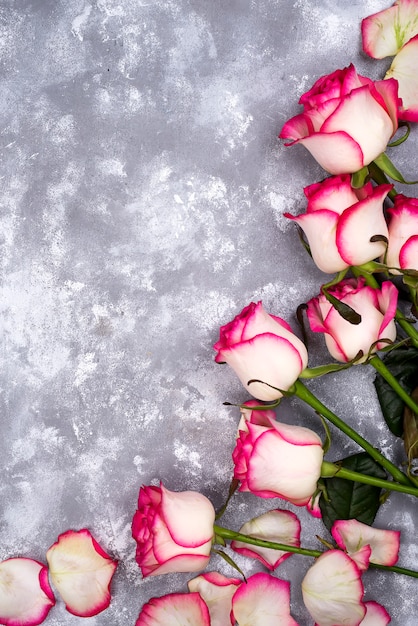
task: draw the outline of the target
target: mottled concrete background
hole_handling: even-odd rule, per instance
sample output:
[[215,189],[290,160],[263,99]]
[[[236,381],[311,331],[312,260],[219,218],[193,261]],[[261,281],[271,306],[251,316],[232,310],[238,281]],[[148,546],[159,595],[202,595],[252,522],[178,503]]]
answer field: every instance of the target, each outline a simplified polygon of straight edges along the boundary
[[[140,485],[164,483],[172,490],[201,490],[218,506],[225,498],[232,471],[231,453],[239,412],[221,405],[224,400],[241,403],[247,397],[231,370],[214,364],[212,347],[220,328],[252,300],[262,299],[267,309],[295,324],[295,306],[315,295],[324,279],[300,246],[293,226],[282,217],[284,209],[297,214],[305,207],[302,187],[323,178],[323,171],[302,147],[286,148],[276,138],[284,121],[298,111],[297,98],[321,75],[354,62],[360,72],[379,79],[389,64],[368,59],[360,52],[360,19],[391,4],[383,0],[168,0],[2,0],[0,7],[0,141],[1,405],[0,559],[23,554],[40,560],[61,531],[86,527],[121,562],[114,580],[111,608],[84,623],[100,626],[133,626],[141,605],[152,596],[186,589],[187,575],[170,575],[141,581],[129,530]],[[397,461],[402,448],[383,425],[372,388],[373,373],[365,366],[309,384],[320,397]],[[366,597],[383,602],[392,614],[394,626],[416,625],[416,581],[371,571],[365,575]],[[393,494],[379,512],[377,524],[402,529],[401,565],[416,567],[418,553],[416,501]],[[299,583],[310,561],[296,556],[280,567],[279,575],[292,581],[292,613],[302,626],[312,624],[301,602]],[[284,503],[243,495],[238,495],[224,521],[236,529],[250,517]],[[418,133],[414,130],[408,144],[399,148],[393,156],[406,177],[416,178]],[[316,416],[297,401],[285,401],[280,417],[320,429]],[[319,547],[315,533],[326,536],[325,529],[301,510],[304,546]],[[49,626],[72,626],[84,622],[66,612],[60,600],[46,621]],[[358,449],[335,432],[331,460]],[[313,362],[327,361],[321,338],[315,337]],[[260,569],[255,562],[236,557],[248,575]],[[216,557],[210,567],[232,575],[232,571]]]

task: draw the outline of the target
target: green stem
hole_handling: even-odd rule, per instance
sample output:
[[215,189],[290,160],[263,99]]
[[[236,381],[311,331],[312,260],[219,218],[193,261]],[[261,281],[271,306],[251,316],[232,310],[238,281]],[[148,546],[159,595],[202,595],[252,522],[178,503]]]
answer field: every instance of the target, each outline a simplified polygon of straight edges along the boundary
[[[390,182],[382,170],[373,162],[371,162],[368,167],[369,173],[372,179],[378,184],[390,184]],[[394,200],[397,194],[396,190],[394,188],[388,193],[388,197]]]
[[369,359],[368,363],[369,362],[384,379],[392,388],[408,407],[418,416],[418,406],[411,396],[407,393],[388,369],[384,363],[379,357],[375,355]]
[[[316,558],[322,555],[323,551],[308,549],[270,541],[253,537],[216,525],[214,525],[214,531],[216,535],[230,541],[234,540],[244,543],[261,547],[299,554]],[[412,570],[396,566],[387,566],[379,564],[369,563],[370,567],[372,567],[418,578],[418,571]]]
[[297,396],[349,437],[368,453],[372,458],[391,474],[396,481],[404,485],[412,485],[408,477],[379,451],[375,448],[364,438],[329,409],[298,379],[288,393],[292,393]]
[[370,485],[384,489],[404,493],[418,497],[418,488],[389,481],[347,469],[336,464],[324,461],[321,470],[321,477],[325,478],[334,477]]
[[[396,311],[395,318],[399,325],[407,334],[410,337],[414,347],[418,348],[418,330],[409,322],[407,320],[401,311],[398,308]],[[362,276],[365,278],[366,284],[374,288],[380,288],[379,284],[373,275],[357,267],[351,267],[352,271],[355,276]]]

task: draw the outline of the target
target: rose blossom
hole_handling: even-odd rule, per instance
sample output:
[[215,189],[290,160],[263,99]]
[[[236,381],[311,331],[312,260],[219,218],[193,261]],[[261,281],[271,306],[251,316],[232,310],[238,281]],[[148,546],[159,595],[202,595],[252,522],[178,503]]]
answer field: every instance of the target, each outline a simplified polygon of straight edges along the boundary
[[374,188],[369,183],[360,189],[353,189],[351,185],[351,177],[347,174],[328,178],[321,182],[310,185],[303,190],[308,200],[306,213],[295,217],[288,213],[283,214],[288,218],[294,220],[303,230],[307,238],[313,259],[319,269],[327,273],[338,272],[350,266],[361,265],[374,259],[385,252],[386,246],[383,241],[369,241],[373,236],[380,235],[387,238],[388,231],[383,211],[383,202],[393,185],[380,185]]
[[[260,300],[257,304],[252,302],[238,315],[229,323],[221,327],[219,341],[214,345],[214,349],[218,352],[214,360],[219,363],[226,362],[232,367],[249,393],[260,400],[268,401],[275,400],[283,395],[277,389],[288,390],[294,383],[307,364],[308,357],[306,348],[300,339],[294,335],[289,325],[281,318],[267,313],[264,309]],[[277,388],[275,389],[260,383],[247,384],[250,379],[261,380]]]
[[399,193],[395,198],[394,203],[394,207],[387,211],[390,218],[389,227],[389,241],[387,251],[385,258],[387,265],[392,268],[409,269],[418,270],[418,199],[407,197]]
[[396,337],[396,327],[394,321],[396,310],[398,293],[396,288],[389,280],[382,283],[381,289],[376,289],[365,285],[365,278],[349,279],[342,281],[328,290],[330,294],[349,306],[361,315],[361,323],[353,324],[343,318],[322,293],[307,303],[307,315],[311,330],[315,332],[323,332],[328,350],[335,359],[341,362],[347,362],[355,358],[359,351],[363,351],[364,357],[358,361],[365,360],[373,344],[377,344],[372,348],[373,352],[386,346],[385,342],[379,343],[379,340],[386,339],[394,341]]
[[148,486],[141,487],[138,502],[138,509],[133,517],[132,534],[137,543],[136,559],[144,577],[150,575],[156,575],[171,572],[194,572],[205,568],[208,562],[214,533],[213,528],[215,513],[213,506],[207,498],[199,493],[190,491],[180,492],[171,492],[161,484],[160,487]]
[[290,139],[289,145],[300,143],[305,146],[324,169],[332,174],[353,173],[367,165],[385,151],[388,142],[398,127],[398,85],[396,80],[391,79],[374,82],[368,78],[358,75],[354,66],[350,66],[344,69],[336,71],[317,80],[311,89],[302,96],[298,102],[304,106],[304,112],[286,122],[280,134],[281,138]]
[[263,498],[278,497],[287,500],[298,506],[306,505],[315,491],[320,474],[323,457],[322,442],[318,435],[307,428],[279,423],[270,417],[263,411],[253,411],[250,419],[239,433],[233,453],[234,469],[234,477],[241,482],[239,491],[249,491]]

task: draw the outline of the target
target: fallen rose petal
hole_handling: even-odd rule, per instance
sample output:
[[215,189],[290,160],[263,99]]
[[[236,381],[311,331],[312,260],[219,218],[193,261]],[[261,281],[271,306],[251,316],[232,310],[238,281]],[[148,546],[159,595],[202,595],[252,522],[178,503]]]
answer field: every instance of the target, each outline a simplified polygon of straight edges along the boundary
[[48,581],[47,568],[43,564],[31,559],[18,557],[8,559],[0,563],[0,623],[6,626],[36,626],[44,621],[49,611],[55,603],[55,599]]
[[363,585],[361,579],[361,572],[353,560],[341,550],[329,550],[320,556],[308,571],[302,583],[302,595],[306,607],[318,626],[334,626],[339,623],[345,626],[359,626],[366,613],[365,607],[362,601],[363,593]]
[[229,622],[233,624],[231,617],[232,598],[238,587],[242,581],[234,578],[228,578],[221,574],[216,572],[207,572],[189,581],[188,586],[190,592],[198,592],[206,604],[209,610],[211,626],[225,626]]
[[[402,100],[402,105],[399,110],[399,118],[403,120],[416,122],[418,119],[418,74],[417,70],[418,62],[418,35],[417,35],[407,43],[399,52],[394,59],[391,66],[386,74],[385,78],[395,78],[398,82],[399,87],[398,90],[399,96]],[[418,2],[417,4],[417,13],[418,11]]]
[[363,50],[370,56],[377,59],[395,55],[414,35],[418,34],[418,0],[397,0],[394,5],[390,7],[363,19],[361,27],[363,44]]
[[321,491],[316,494],[317,495],[314,494],[310,499],[306,507],[309,513],[314,517],[320,519],[322,518],[322,514],[319,503],[322,495]]
[[69,530],[59,536],[57,542],[50,547],[46,556],[48,562],[51,579],[64,601],[69,612],[80,617],[91,617],[106,609],[110,603],[110,583],[118,563],[110,558],[102,549],[86,528],[79,531]]
[[399,255],[400,267],[403,269],[409,269],[418,270],[418,235],[414,235],[409,238],[402,248]]
[[374,601],[370,601],[365,603],[366,611],[366,615],[362,621],[360,626],[386,626],[391,622],[391,617],[383,606]]
[[[267,512],[245,523],[239,531],[242,534],[249,535],[256,538],[294,546],[300,546],[300,537],[301,527],[298,517],[291,511],[275,509]],[[249,545],[239,541],[231,541],[231,548],[242,555],[258,559],[270,570],[274,570],[282,562],[293,554],[289,552]]]
[[395,565],[398,559],[400,543],[400,532],[375,528],[351,518],[350,520],[338,520],[334,522],[331,531],[333,537],[339,547],[346,550],[349,555],[355,560],[355,556],[358,551],[365,546],[369,545],[371,549],[370,558],[370,562],[390,566]]
[[239,626],[284,626],[298,626],[297,623],[290,614],[290,583],[274,577],[272,575],[264,573],[258,573],[248,578],[247,583],[242,583],[232,598],[232,613]]
[[205,603],[198,593],[177,593],[169,594],[159,598],[153,598],[143,606],[135,626],[211,626],[209,611]]

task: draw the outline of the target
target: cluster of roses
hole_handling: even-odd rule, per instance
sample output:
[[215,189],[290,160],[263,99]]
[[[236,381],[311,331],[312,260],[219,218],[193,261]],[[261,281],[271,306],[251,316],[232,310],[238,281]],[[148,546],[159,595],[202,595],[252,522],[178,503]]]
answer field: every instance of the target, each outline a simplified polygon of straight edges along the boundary
[[[397,309],[398,291],[390,278],[395,274],[403,274],[415,307],[418,270],[418,200],[397,194],[385,176],[405,182],[384,152],[402,120],[418,121],[418,41],[418,1],[400,0],[390,9],[365,19],[362,25],[364,49],[375,58],[399,52],[385,80],[375,82],[358,74],[352,65],[319,79],[300,99],[305,111],[285,123],[280,136],[305,146],[332,177],[306,187],[307,213],[296,217],[285,214],[302,228],[313,260],[322,272],[339,274],[305,305],[311,331],[323,333],[330,355],[340,363],[309,370],[307,349],[284,319],[265,312],[261,302],[249,304],[234,320],[221,328],[219,341],[215,345],[217,363],[228,363],[254,399],[241,405],[241,419],[233,453],[234,479],[240,490],[265,498],[282,498],[297,506],[305,506],[320,518],[318,481],[323,477],[338,475],[346,479],[368,482],[368,477],[323,461],[324,446],[319,436],[310,429],[278,422],[274,410],[283,395],[296,394],[349,435],[394,477],[393,482],[374,480],[373,484],[418,496],[418,491],[412,477],[404,474],[307,391],[300,380],[355,364],[371,362],[417,415],[418,406],[392,378],[375,352],[396,344],[398,321],[414,347],[418,348],[418,332]],[[230,540],[232,551],[259,559],[270,572],[294,552],[317,557],[302,582],[303,601],[317,626],[385,626],[391,620],[385,608],[375,602],[364,602],[362,573],[373,564],[390,569],[398,560],[399,532],[375,529],[354,519],[335,521],[330,531],[337,546],[322,553],[300,548],[300,520],[291,511],[274,509],[248,522],[237,533],[216,525],[212,504],[202,495],[194,492],[174,493],[162,486],[141,488],[132,531],[137,543],[137,560],[144,576],[164,573],[197,571],[207,566],[212,545]],[[290,614],[289,583],[267,573],[258,573],[244,582],[210,571],[189,582],[189,593],[178,593],[151,599],[142,609],[136,626],[163,626],[173,615],[180,624],[193,623],[201,626],[297,624]],[[378,284],[372,272],[385,272],[388,279]],[[389,196],[395,204],[385,211],[384,202]],[[413,66],[413,77],[409,79],[406,65]]]
[[[396,319],[417,349],[418,332],[397,309],[398,292],[390,277],[402,273],[416,310],[418,277],[418,200],[397,194],[385,176],[404,182],[384,152],[399,126],[399,120],[418,121],[418,0],[398,0],[394,6],[362,21],[363,49],[375,58],[397,54],[385,80],[375,82],[358,74],[352,65],[319,79],[300,99],[305,111],[285,123],[280,136],[305,146],[332,177],[304,188],[308,203],[306,214],[295,217],[285,214],[303,229],[311,255],[321,271],[339,274],[305,305],[311,330],[323,333],[331,356],[340,363],[309,370],[307,348],[282,318],[266,313],[261,302],[249,304],[234,320],[221,328],[219,341],[215,345],[217,363],[229,363],[254,399],[243,403],[233,457],[235,487],[264,498],[280,497],[297,506],[305,506],[320,518],[318,481],[323,477],[336,476],[418,496],[416,483],[313,396],[299,380],[359,363],[372,363],[417,416],[418,406],[387,371],[375,352],[394,344],[397,336]],[[237,532],[218,526],[213,505],[203,494],[188,491],[175,493],[163,486],[142,486],[131,530],[137,545],[137,561],[144,577],[173,572],[196,572],[207,567],[214,544],[230,542],[233,551],[257,559],[271,572],[294,552],[317,558],[304,577],[302,588],[304,602],[317,626],[385,626],[391,621],[386,609],[375,602],[364,602],[362,574],[371,565],[392,569],[398,558],[400,532],[376,529],[354,519],[335,521],[330,531],[337,547],[321,552],[300,547],[300,522],[292,511],[274,509],[248,522]],[[136,626],[163,626],[192,624],[201,626],[297,624],[290,613],[290,584],[264,571],[242,580],[209,571],[188,582],[189,592],[153,598],[142,607]],[[65,532],[47,552],[49,576],[72,614],[90,617],[105,609],[110,601],[109,586],[117,564],[97,544],[88,530]],[[0,563],[0,623],[9,626],[35,626],[43,621],[55,602],[46,565],[26,558],[12,558]],[[318,435],[310,429],[278,422],[274,410],[283,395],[295,393],[354,440],[395,479],[388,481],[349,471],[324,460],[324,445]],[[385,271],[388,279],[378,284],[372,272]],[[385,198],[392,198],[394,207],[384,211]],[[403,573],[418,576],[417,572],[396,568]]]

